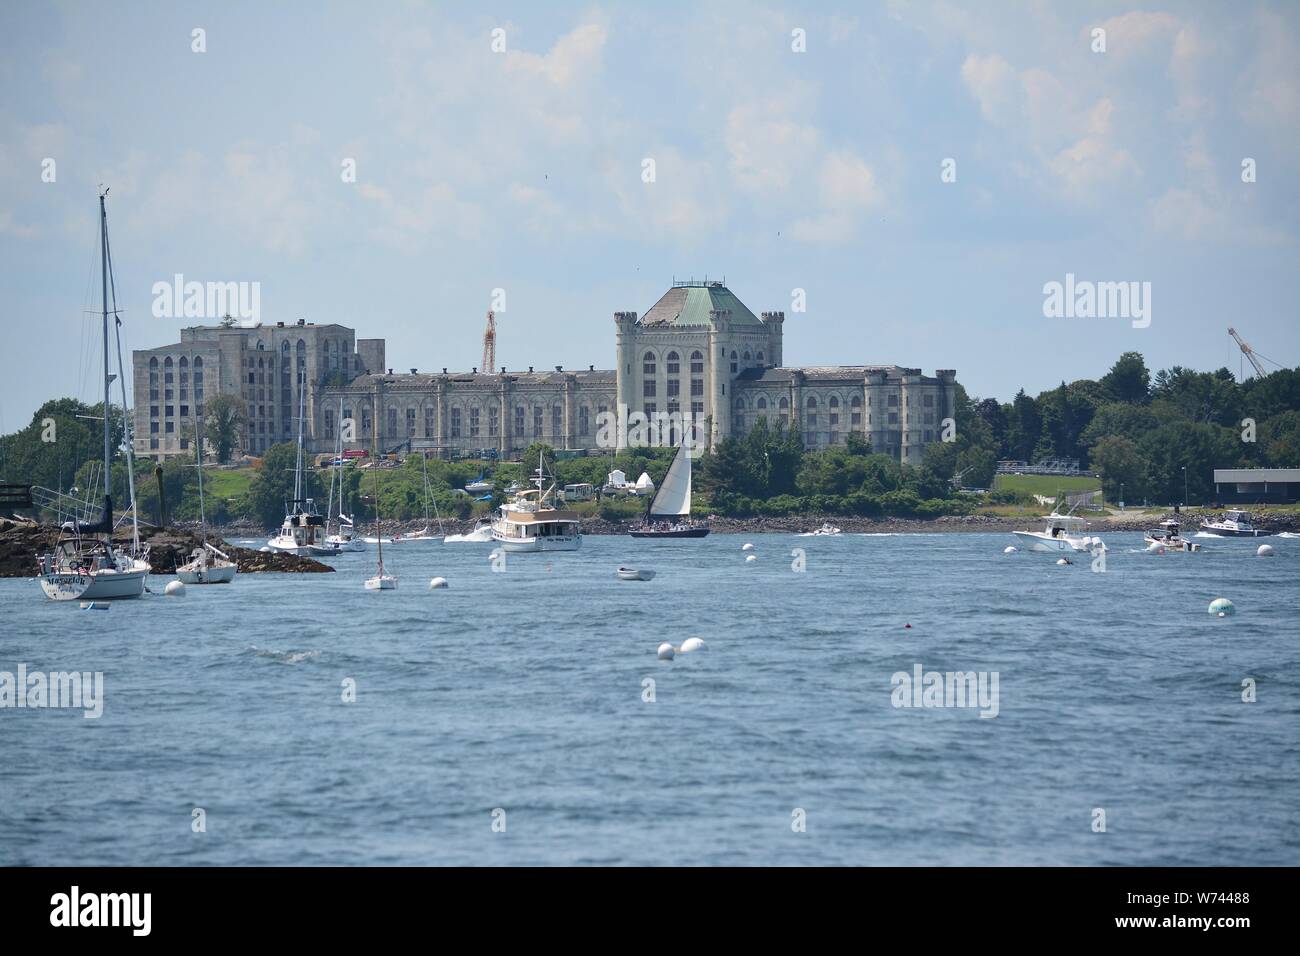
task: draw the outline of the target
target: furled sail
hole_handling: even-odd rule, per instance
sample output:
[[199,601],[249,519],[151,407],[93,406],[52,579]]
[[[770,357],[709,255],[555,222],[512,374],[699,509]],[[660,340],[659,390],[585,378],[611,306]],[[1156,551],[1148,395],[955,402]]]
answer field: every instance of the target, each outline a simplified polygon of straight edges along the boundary
[[679,448],[651,504],[650,513],[651,517],[689,516],[691,509],[691,461],[687,447],[684,442]]

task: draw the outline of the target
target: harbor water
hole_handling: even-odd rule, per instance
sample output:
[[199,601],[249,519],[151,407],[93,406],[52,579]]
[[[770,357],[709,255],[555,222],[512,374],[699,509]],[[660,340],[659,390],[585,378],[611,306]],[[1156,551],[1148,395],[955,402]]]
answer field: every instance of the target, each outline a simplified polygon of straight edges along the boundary
[[[102,711],[7,706],[0,710],[0,864],[483,864],[1300,865],[1300,540],[1267,539],[1277,554],[1257,558],[1258,541],[1201,539],[1201,554],[1145,555],[1140,534],[1109,534],[1104,571],[1086,554],[1064,567],[1049,554],[1004,553],[1010,534],[712,535],[704,540],[652,541],[586,536],[578,553],[512,554],[495,570],[486,545],[427,542],[384,546],[385,565],[401,579],[396,592],[365,592],[375,551],[330,559],[338,574],[241,574],[231,586],[188,587],[185,597],[164,597],[165,575],[150,578],[151,594],[95,612],[46,601],[35,579],[0,580],[0,672],[102,672]],[[927,706],[894,676],[975,671],[984,696]],[[701,637],[705,648],[662,662],[656,646]],[[620,564],[656,571],[651,582],[618,580]],[[1206,613],[1220,596],[1235,604],[1229,617]]]

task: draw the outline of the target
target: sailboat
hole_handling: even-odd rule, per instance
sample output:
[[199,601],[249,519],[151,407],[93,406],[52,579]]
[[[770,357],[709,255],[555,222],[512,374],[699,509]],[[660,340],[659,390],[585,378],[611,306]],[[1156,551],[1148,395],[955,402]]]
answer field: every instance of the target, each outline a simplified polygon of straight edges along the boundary
[[177,578],[185,584],[215,584],[232,582],[237,572],[237,565],[225,553],[207,542],[205,503],[203,489],[202,438],[196,416],[194,422],[194,435],[200,504],[202,545],[191,553],[191,560],[177,568]]
[[99,197],[101,228],[101,279],[103,338],[103,507],[99,522],[83,526],[75,516],[62,524],[60,537],[53,551],[39,558],[41,586],[48,599],[62,601],[79,600],[88,601],[138,597],[143,594],[149,570],[148,547],[140,547],[134,483],[130,428],[124,376],[122,372],[120,336],[114,289],[115,330],[118,347],[118,365],[127,442],[126,459],[133,528],[131,550],[113,545],[114,518],[111,491],[110,387],[113,377],[110,367],[108,307],[111,266],[106,219],[106,190]]
[[421,454],[424,498],[425,525],[421,530],[413,534],[402,536],[401,541],[442,541],[445,535],[440,515],[437,511],[436,499],[434,503],[434,509],[439,526],[439,531],[436,535],[431,533],[431,527],[429,521],[429,506],[431,495],[430,486],[427,471],[427,457]]
[[327,542],[325,519],[317,512],[313,499],[304,497],[305,485],[303,478],[303,427],[305,416],[306,375],[304,369],[299,371],[299,407],[296,468],[293,500],[286,503],[286,514],[279,533],[268,539],[267,548],[272,551],[305,556],[333,556],[340,553],[340,548]]
[[645,521],[629,530],[630,536],[642,538],[702,538],[710,532],[707,526],[693,524],[690,520],[692,483],[691,457],[687,441],[679,445],[666,475],[648,506]]
[[335,456],[331,466],[331,480],[329,496],[327,504],[327,532],[329,516],[334,513],[334,495],[336,483],[338,490],[337,529],[334,534],[326,534],[326,544],[335,547],[341,552],[364,552],[366,548],[365,540],[355,536],[353,519],[343,511],[344,480],[343,471],[344,464],[343,451],[343,401],[340,396],[339,405],[339,437]]
[[383,544],[378,475],[376,470],[375,479],[376,542],[378,551],[377,574],[365,580],[364,585],[365,590],[382,590],[397,589],[397,577],[386,572],[383,560],[382,548]]

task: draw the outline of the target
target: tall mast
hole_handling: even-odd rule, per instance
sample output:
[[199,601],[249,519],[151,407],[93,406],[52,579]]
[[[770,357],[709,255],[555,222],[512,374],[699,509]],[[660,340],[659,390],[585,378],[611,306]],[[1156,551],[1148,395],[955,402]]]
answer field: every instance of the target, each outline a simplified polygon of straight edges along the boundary
[[99,198],[101,213],[101,281],[104,379],[103,430],[103,481],[104,493],[106,500],[111,494],[110,401],[110,376],[108,306],[107,229],[106,224],[105,191]]

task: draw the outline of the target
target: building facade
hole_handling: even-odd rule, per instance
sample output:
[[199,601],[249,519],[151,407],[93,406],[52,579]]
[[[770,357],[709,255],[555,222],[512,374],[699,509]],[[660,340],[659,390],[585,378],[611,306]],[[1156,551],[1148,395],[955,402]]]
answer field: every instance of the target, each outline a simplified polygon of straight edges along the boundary
[[239,451],[258,456],[277,443],[296,440],[301,381],[305,385],[308,414],[306,436],[311,437],[310,402],[314,388],[352,380],[369,369],[384,367],[384,339],[356,339],[354,330],[336,324],[318,325],[300,320],[296,323],[279,323],[248,328],[233,325],[199,326],[183,329],[180,343],[133,352],[134,452],[137,457],[161,461],[176,455],[193,455],[190,439],[195,420],[203,420],[206,402],[220,393],[239,397],[244,403],[246,415]]
[[137,455],[161,458],[191,451],[180,426],[193,414],[201,417],[204,397],[219,391],[241,396],[248,409],[243,451],[258,456],[275,443],[295,440],[299,376],[305,385],[307,447],[316,454],[334,451],[342,433],[344,449],[380,454],[406,449],[443,457],[482,455],[515,456],[536,441],[564,450],[607,450],[641,443],[671,445],[680,442],[687,427],[709,447],[725,437],[744,435],[760,418],[800,427],[806,447],[816,449],[843,443],[855,433],[904,463],[919,464],[925,445],[941,440],[945,420],[954,417],[956,378],[952,369],[925,376],[919,369],[888,365],[789,367],[783,366],[783,311],[754,314],[722,282],[677,282],[644,314],[615,312],[615,369],[498,371],[396,373],[386,368],[384,340],[359,338],[344,326],[303,323],[252,328],[200,327],[183,331],[181,344],[134,353]]

